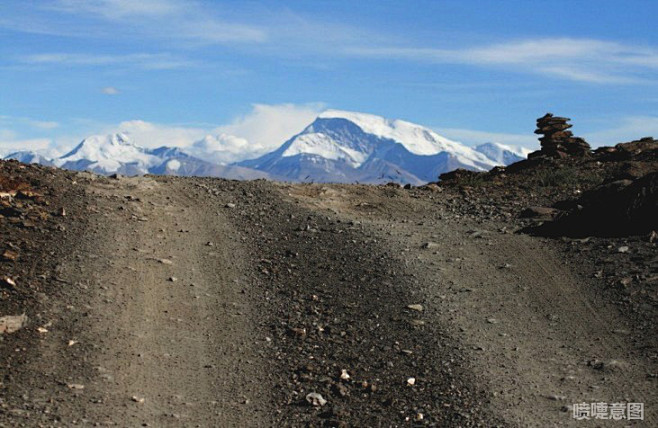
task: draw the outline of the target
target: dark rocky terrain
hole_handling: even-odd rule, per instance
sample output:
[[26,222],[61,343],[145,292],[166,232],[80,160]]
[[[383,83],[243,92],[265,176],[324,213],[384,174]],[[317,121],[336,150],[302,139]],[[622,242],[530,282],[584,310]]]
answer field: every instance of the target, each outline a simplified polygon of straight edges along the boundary
[[10,162],[0,163],[2,249],[0,316],[27,316],[0,321],[0,426],[61,426],[84,425],[151,426],[576,426],[570,410],[574,402],[645,402],[645,421],[626,421],[637,426],[655,426],[657,367],[656,321],[658,264],[656,257],[656,141],[647,139],[592,152],[575,150],[564,157],[559,149],[488,173],[456,172],[443,176],[441,182],[419,187],[301,184],[172,177],[106,177]]
[[552,146],[544,157],[538,152],[528,160],[517,163],[507,168],[498,168],[486,173],[458,172],[446,177],[440,185],[459,191],[470,207],[465,210],[471,215],[484,216],[483,206],[490,207],[489,215],[501,219],[508,217],[517,218],[523,232],[538,236],[550,237],[561,242],[561,249],[567,258],[582,266],[583,272],[600,280],[601,286],[600,292],[608,294],[623,311],[642,320],[643,333],[655,335],[658,303],[658,255],[656,248],[658,225],[658,141],[649,137],[643,139],[597,149],[594,153],[569,156],[556,154]]

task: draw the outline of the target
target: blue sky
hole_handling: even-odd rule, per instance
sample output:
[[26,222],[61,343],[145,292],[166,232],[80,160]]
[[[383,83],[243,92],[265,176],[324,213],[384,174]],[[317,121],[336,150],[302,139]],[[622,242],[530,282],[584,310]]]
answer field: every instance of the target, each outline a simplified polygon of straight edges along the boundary
[[[139,144],[150,146],[169,144],[185,146],[207,134],[239,137],[242,152],[231,146],[236,158],[257,154],[281,144],[285,138],[301,130],[321,109],[330,108],[366,112],[423,124],[448,137],[471,144],[493,140],[513,144],[533,145],[534,120],[548,111],[573,118],[574,133],[586,137],[594,145],[614,143],[648,135],[658,136],[658,34],[655,30],[658,1],[492,1],[340,1],[82,0],[7,0],[0,5],[0,152],[26,148],[64,150],[89,134],[127,131]],[[232,138],[221,139],[230,146]]]

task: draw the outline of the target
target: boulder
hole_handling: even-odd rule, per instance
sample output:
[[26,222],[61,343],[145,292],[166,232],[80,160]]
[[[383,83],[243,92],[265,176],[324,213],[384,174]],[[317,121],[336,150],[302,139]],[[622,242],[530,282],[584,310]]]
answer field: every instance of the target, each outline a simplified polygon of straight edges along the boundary
[[658,172],[653,172],[632,182],[621,180],[603,185],[583,194],[576,204],[582,208],[572,210],[569,214],[561,216],[555,221],[543,225],[531,231],[541,234],[554,236],[558,235],[579,237],[584,236],[614,236],[645,235],[650,233],[658,228]]

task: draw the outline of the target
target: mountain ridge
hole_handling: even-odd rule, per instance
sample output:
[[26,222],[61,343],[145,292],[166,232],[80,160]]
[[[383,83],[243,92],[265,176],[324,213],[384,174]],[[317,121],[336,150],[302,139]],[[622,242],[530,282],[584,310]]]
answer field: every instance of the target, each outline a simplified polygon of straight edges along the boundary
[[152,149],[142,147],[132,141],[128,134],[94,135],[84,139],[72,150],[57,159],[48,159],[33,152],[15,152],[6,157],[25,162],[56,166],[74,170],[88,170],[101,174],[121,173],[127,175],[157,174],[191,176],[210,176],[234,179],[246,179],[265,178],[296,182],[301,181],[379,184],[390,181],[418,185],[436,180],[440,174],[458,168],[485,171],[499,165],[505,165],[524,159],[526,154],[512,147],[497,143],[485,143],[473,148],[444,137],[430,129],[410,122],[363,113],[334,110],[327,110],[317,116],[314,121],[275,149],[259,157],[223,165],[215,161],[217,153],[204,153],[202,147],[218,147],[208,143],[208,139],[240,138],[223,135],[217,137],[207,136],[187,147],[164,146]]
[[383,183],[390,180],[416,185],[436,180],[441,173],[458,168],[464,168],[481,171],[490,169],[499,164],[477,150],[441,136],[428,128],[401,120],[391,120],[368,114],[331,110],[321,114],[300,133],[294,136],[277,149],[258,158],[237,162],[242,166],[268,172],[292,181],[319,181]]

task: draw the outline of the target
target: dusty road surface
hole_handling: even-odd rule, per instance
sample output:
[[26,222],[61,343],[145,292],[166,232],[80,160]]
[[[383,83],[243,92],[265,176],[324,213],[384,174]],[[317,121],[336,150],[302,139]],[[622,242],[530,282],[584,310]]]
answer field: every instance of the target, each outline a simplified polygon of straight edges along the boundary
[[[24,303],[30,321],[23,330],[2,337],[2,388],[0,398],[0,426],[520,426],[656,426],[656,339],[644,335],[600,293],[576,262],[569,264],[549,241],[514,233],[512,224],[463,216],[439,194],[421,197],[401,189],[384,187],[304,185],[154,177],[112,179],[74,173],[67,215],[59,220],[67,231],[48,240],[40,250],[52,266],[36,260],[21,280],[27,283],[33,277],[52,286],[33,304]],[[645,403],[644,421],[575,421],[571,412],[573,403]]]

